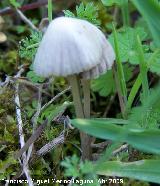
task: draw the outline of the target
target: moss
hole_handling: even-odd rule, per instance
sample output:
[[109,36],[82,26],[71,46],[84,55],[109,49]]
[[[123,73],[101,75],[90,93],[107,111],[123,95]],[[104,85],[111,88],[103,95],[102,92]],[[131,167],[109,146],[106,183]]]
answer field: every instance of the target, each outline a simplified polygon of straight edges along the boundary
[[7,114],[7,113],[12,115],[15,107],[14,102],[14,93],[13,89],[12,89],[8,87],[6,88],[1,90],[0,95],[0,118],[3,114]]
[[15,50],[11,51],[6,52],[8,53],[1,53],[0,58],[0,67],[1,71],[2,71],[9,75],[13,75],[14,72],[16,68],[17,64],[17,51]]

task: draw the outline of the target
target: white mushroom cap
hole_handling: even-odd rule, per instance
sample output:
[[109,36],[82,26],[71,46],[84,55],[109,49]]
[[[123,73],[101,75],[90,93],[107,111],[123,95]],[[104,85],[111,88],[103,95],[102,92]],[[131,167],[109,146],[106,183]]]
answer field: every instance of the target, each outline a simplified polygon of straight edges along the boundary
[[74,18],[62,17],[53,20],[50,24],[47,30],[44,35],[36,54],[33,67],[36,73],[41,76],[48,77],[52,75],[59,76],[63,76],[65,77],[69,75],[78,74],[84,72],[84,77],[88,78],[98,76],[98,73],[103,73],[112,66],[115,56],[114,52],[110,44],[105,37],[105,35],[95,26],[87,21]]

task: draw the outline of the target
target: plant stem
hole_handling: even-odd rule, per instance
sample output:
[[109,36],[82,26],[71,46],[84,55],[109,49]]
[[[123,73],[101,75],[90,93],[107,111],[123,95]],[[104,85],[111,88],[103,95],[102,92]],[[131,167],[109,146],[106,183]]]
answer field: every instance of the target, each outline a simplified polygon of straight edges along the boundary
[[[130,110],[134,99],[142,83],[142,79],[141,76],[143,75],[139,74],[134,84],[128,97],[128,99],[126,109],[127,107],[127,112]],[[153,59],[154,59],[157,54],[158,54],[160,50],[159,49],[155,51],[155,52],[149,60],[147,64],[147,67],[146,64],[145,65],[146,67],[144,67],[147,68],[151,66],[154,61]],[[147,75],[147,71],[149,70],[146,69],[146,73]],[[149,88],[150,87],[146,88],[149,89]]]
[[115,47],[116,59],[116,66],[117,68],[115,72],[116,73],[115,76],[117,80],[117,85],[118,83],[120,88],[118,88],[116,89],[120,91],[118,92],[121,105],[123,105],[124,109],[123,107],[123,113],[121,114],[125,115],[124,112],[125,112],[125,108],[127,101],[127,90],[125,80],[123,68],[122,64],[120,60],[119,49],[118,43],[117,34],[114,24],[113,25],[114,42]]
[[83,79],[82,82],[83,89],[84,99],[84,112],[85,118],[90,118],[90,80],[87,80]]
[[123,21],[123,25],[126,27],[130,25],[129,16],[129,14],[128,7],[129,9],[128,4],[128,0],[123,0],[123,2],[121,8]]
[[143,49],[142,46],[139,36],[137,34],[137,51],[139,59],[140,71],[140,75],[142,83],[143,95],[143,100],[146,100],[149,94],[149,90],[148,79],[147,74],[148,70],[147,67],[147,63],[145,62]]
[[[85,118],[90,118],[90,112],[91,106],[90,102],[91,104],[90,95],[90,80],[83,79],[82,82],[83,91],[84,101],[83,99],[84,103],[83,106]],[[85,136],[85,140],[88,145],[87,144],[88,148],[88,156],[87,154],[88,158],[87,159],[91,160],[92,158],[92,149],[91,145],[92,141],[93,138],[87,134]],[[82,158],[85,159],[87,158]]]
[[[86,111],[86,110],[88,107],[89,106],[85,104],[85,114],[84,112],[82,102],[80,90],[80,82],[79,77],[75,75],[70,75],[72,76],[68,76],[68,80],[71,86],[74,104],[75,105],[76,115],[79,118],[85,118],[85,116],[89,116],[90,115],[90,111]],[[91,159],[91,154],[92,156],[91,149],[91,139],[89,135],[83,132],[80,132],[81,144],[82,154],[82,158],[83,160],[87,159]],[[88,91],[84,93],[88,98],[89,93]],[[88,81],[87,84],[84,86],[88,85]],[[86,98],[85,99],[86,101]]]
[[126,109],[128,113],[129,111],[130,110],[135,97],[141,85],[141,83],[142,83],[140,74],[139,74],[132,88],[128,97],[128,99]]
[[120,86],[118,78],[118,75],[116,70],[116,66],[114,64],[112,68],[113,70],[113,74],[114,78],[117,91],[118,95],[119,102],[120,104],[120,108],[123,118],[125,118],[125,106],[123,96],[121,94]]
[[52,8],[53,10],[52,4],[52,0],[48,0],[48,18],[51,23],[52,19]]

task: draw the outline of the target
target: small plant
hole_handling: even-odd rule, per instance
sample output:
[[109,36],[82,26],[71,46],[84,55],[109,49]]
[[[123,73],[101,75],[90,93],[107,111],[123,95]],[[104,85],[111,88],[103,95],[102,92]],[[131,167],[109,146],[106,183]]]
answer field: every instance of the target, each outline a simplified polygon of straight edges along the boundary
[[32,60],[34,57],[37,49],[42,38],[42,33],[40,32],[32,32],[30,36],[20,41],[19,54],[21,58],[25,58],[29,60]]
[[93,3],[87,3],[85,7],[84,3],[82,3],[78,6],[76,6],[76,14],[75,14],[72,12],[68,10],[65,10],[63,11],[66,17],[70,17],[82,19],[86,20],[98,26],[100,25],[100,21],[98,19],[98,14],[97,12],[98,8],[96,6],[95,7]]

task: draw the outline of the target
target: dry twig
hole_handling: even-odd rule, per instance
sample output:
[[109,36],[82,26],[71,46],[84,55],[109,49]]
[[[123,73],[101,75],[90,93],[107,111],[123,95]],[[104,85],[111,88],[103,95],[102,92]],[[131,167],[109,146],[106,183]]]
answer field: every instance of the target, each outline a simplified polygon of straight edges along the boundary
[[44,110],[58,98],[70,90],[71,90],[71,86],[68,87],[68,88],[58,94],[54,97],[47,103],[43,106],[42,105],[41,112]]
[[17,13],[23,21],[34,30],[37,31],[38,31],[38,29],[27,17],[23,14],[21,10],[17,9],[16,10]]
[[62,131],[62,134],[56,138],[55,138],[51,141],[43,146],[41,149],[36,152],[36,156],[40,157],[45,155],[47,153],[51,151],[51,150],[59,145],[64,143],[64,134]]
[[[16,111],[16,115],[18,124],[19,136],[21,148],[25,145],[25,143],[23,131],[23,123],[22,118],[21,111],[20,107],[21,109],[19,94],[19,83],[16,83],[15,88],[15,97]],[[29,186],[33,186],[32,178],[31,178],[27,160],[26,153],[24,152],[22,156],[22,163],[19,158],[19,160],[23,168],[23,172],[24,172],[26,177],[28,181]],[[24,71],[23,67],[22,66],[18,72],[15,77],[16,77],[16,78],[21,76],[21,75]]]
[[[38,100],[37,109],[35,110],[37,110],[33,117],[32,118],[33,128],[32,135],[34,133],[36,128],[39,115],[40,115],[41,109],[42,94],[42,90],[41,92],[43,85],[41,86],[40,84],[40,88],[38,90]],[[27,158],[27,160],[28,162],[31,155],[33,148],[34,143],[32,143],[29,148],[28,151]]]

